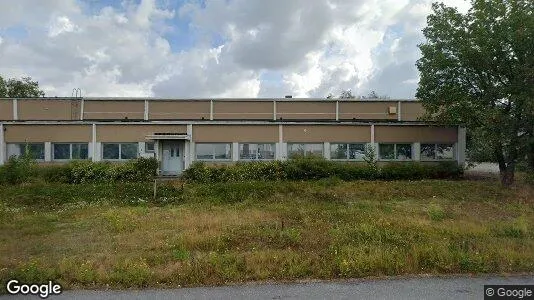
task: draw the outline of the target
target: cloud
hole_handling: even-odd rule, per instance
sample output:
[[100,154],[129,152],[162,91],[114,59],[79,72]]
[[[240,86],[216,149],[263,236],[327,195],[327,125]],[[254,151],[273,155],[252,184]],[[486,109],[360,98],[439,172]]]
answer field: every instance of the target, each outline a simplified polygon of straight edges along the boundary
[[[7,77],[30,76],[39,81],[48,95],[69,96],[73,88],[80,87],[86,96],[236,97],[281,97],[287,94],[304,97],[323,97],[330,93],[338,94],[342,89],[352,89],[355,94],[366,94],[371,90],[394,97],[407,98],[414,96],[418,78],[414,63],[420,55],[416,45],[422,41],[421,29],[425,26],[426,15],[430,12],[431,0],[224,0],[190,0],[178,5],[164,0],[123,1],[121,5],[95,7],[93,1],[58,0],[44,1],[20,0],[12,3],[0,2],[0,74]],[[447,2],[463,11],[469,8],[469,3],[461,0],[451,0]],[[182,41],[185,33],[188,42]]]

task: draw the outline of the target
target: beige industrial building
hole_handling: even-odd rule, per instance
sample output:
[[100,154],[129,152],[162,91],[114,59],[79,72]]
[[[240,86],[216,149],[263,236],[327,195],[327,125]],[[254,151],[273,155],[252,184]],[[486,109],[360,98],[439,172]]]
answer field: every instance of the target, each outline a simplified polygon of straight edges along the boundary
[[465,158],[465,129],[459,126],[441,126],[417,120],[424,113],[421,104],[413,100],[341,100],[284,98],[278,99],[173,99],[147,98],[74,98],[0,98],[0,164],[5,163],[8,158],[28,151],[37,161],[45,163],[61,163],[76,159],[119,162],[139,157],[156,157],[160,162],[160,174],[178,175],[195,161],[204,161],[214,163],[230,163],[238,161],[285,160],[297,155],[309,156],[313,155],[343,162],[363,161],[365,146],[370,145],[375,147],[379,161],[455,161],[463,165]]

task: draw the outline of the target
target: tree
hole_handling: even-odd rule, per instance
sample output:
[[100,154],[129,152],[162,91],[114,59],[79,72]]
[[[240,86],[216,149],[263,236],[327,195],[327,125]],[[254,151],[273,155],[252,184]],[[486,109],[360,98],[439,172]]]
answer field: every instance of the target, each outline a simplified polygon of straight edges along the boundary
[[353,99],[357,98],[353,95],[351,90],[349,89],[347,90],[345,90],[341,91],[339,98],[340,99]]
[[43,91],[39,89],[39,85],[37,81],[32,81],[31,77],[24,77],[20,79],[11,78],[6,81],[0,76],[0,97],[18,98],[29,97],[41,97],[45,95]]
[[390,97],[386,95],[379,95],[373,90],[366,96],[362,96],[359,98],[367,100],[382,99],[389,99]]
[[534,61],[534,2],[530,0],[471,0],[472,7],[466,14],[459,13],[455,8],[436,3],[432,5],[433,12],[427,17],[427,26],[423,31],[426,41],[418,46],[423,54],[416,64],[420,72],[420,80],[416,95],[420,99],[427,112],[426,117],[442,123],[464,125],[490,148],[492,157],[498,162],[502,184],[508,186],[513,183],[516,163],[526,157],[528,142],[533,137]]
[[[371,91],[368,95],[369,96],[357,96],[353,95],[351,88],[346,90],[342,90],[338,98],[339,99],[361,99],[365,100],[370,99],[389,99],[390,97],[385,95],[379,96],[375,91]],[[327,99],[335,99],[335,96],[331,93],[330,92],[326,98]]]

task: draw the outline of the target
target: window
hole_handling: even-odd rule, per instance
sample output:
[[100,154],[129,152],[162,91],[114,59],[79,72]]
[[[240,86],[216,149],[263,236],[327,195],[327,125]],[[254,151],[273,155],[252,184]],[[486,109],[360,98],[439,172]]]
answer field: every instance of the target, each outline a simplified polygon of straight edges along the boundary
[[350,160],[362,160],[365,155],[365,144],[361,143],[348,144],[342,143],[344,144],[338,143],[330,144],[331,155],[331,159]]
[[125,160],[134,159],[138,157],[138,143],[102,143],[102,155],[103,159],[110,160]]
[[274,144],[261,144],[249,143],[239,144],[239,159],[248,160],[271,160],[275,158],[275,148]]
[[289,143],[288,146],[288,158],[305,157],[313,156],[322,157],[323,155],[323,144],[321,143],[309,144],[303,144]]
[[44,160],[44,143],[22,143],[18,144],[9,144],[8,147],[8,155],[9,157],[13,156],[18,157],[26,153],[33,159],[40,160]]
[[154,148],[155,150],[155,143],[153,142],[145,142],[145,152],[147,153],[151,153],[155,151]]
[[379,158],[383,160],[412,160],[412,144],[379,144]]
[[196,160],[230,160],[232,157],[232,148],[230,143],[196,143]]
[[421,150],[420,152],[421,156],[421,160],[454,160],[454,148],[453,144],[421,144]]
[[53,143],[53,159],[56,160],[84,159],[88,158],[88,143]]
[[147,153],[151,153],[155,151],[155,143],[153,142],[145,142],[145,152]]

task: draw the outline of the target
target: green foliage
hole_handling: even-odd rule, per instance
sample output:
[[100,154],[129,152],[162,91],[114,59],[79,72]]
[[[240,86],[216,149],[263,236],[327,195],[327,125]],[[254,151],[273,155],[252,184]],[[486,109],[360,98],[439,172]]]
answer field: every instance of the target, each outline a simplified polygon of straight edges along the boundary
[[34,161],[27,155],[21,155],[21,157],[10,157],[10,158],[5,165],[0,167],[0,183],[19,184],[28,181],[32,177],[34,165]]
[[373,146],[369,144],[368,143],[365,147],[364,160],[366,162],[370,169],[377,171],[378,169],[378,163],[377,159],[376,148]]
[[459,178],[464,171],[454,162],[445,162],[434,164],[426,164],[413,162],[389,163],[379,168],[376,161],[365,164],[341,163],[313,157],[314,158],[300,158],[283,161],[239,163],[234,165],[216,166],[208,166],[204,163],[200,162],[195,163],[183,173],[185,179],[191,182],[209,183],[214,182],[234,182],[256,180],[266,181],[273,180],[317,180],[325,178],[336,177],[345,181],[356,180],[371,180],[375,179],[398,180],[437,178]]
[[39,85],[37,81],[32,81],[31,77],[24,77],[20,79],[11,78],[6,81],[0,75],[0,97],[18,98],[27,97],[41,97],[45,95],[43,91],[39,89]]
[[156,200],[153,197],[153,183],[139,182],[101,183],[89,183],[75,184],[35,182],[18,186],[6,186],[0,190],[2,194],[2,201],[11,205],[28,205],[46,207],[48,208],[71,203],[97,203],[106,202],[124,205],[139,206],[145,205],[149,202],[159,204],[164,204],[180,202],[182,198],[181,190],[165,184],[159,184],[157,188]]
[[33,178],[40,178],[46,182],[71,183],[75,184],[84,183],[136,182],[150,181],[157,175],[158,161],[154,158],[140,158],[122,163],[98,162],[93,162],[86,160],[78,160],[62,165],[46,165],[40,166],[35,164],[34,161],[26,156],[19,158],[11,158],[6,165],[0,168],[0,182],[4,182],[12,184],[17,184],[31,180]]
[[440,205],[436,204],[431,204],[428,209],[428,215],[431,220],[436,221],[441,221],[445,219],[447,215],[445,211]]
[[528,151],[528,140],[534,137],[534,86],[534,46],[534,2],[527,0],[504,1],[498,0],[471,0],[471,10],[464,14],[460,13],[457,9],[440,3],[433,4],[433,13],[427,17],[427,26],[423,31],[426,41],[419,46],[423,57],[416,62],[421,75],[416,97],[421,100],[429,118],[447,124],[464,124],[470,133],[470,157],[477,160],[496,161],[506,168],[503,171],[503,184],[508,185],[512,183],[515,164],[524,159]]
[[97,182],[128,182],[147,181],[152,179],[157,175],[158,161],[154,158],[139,158],[125,163],[115,164],[108,162],[73,161],[67,166],[70,167],[70,177],[69,182],[72,183]]

